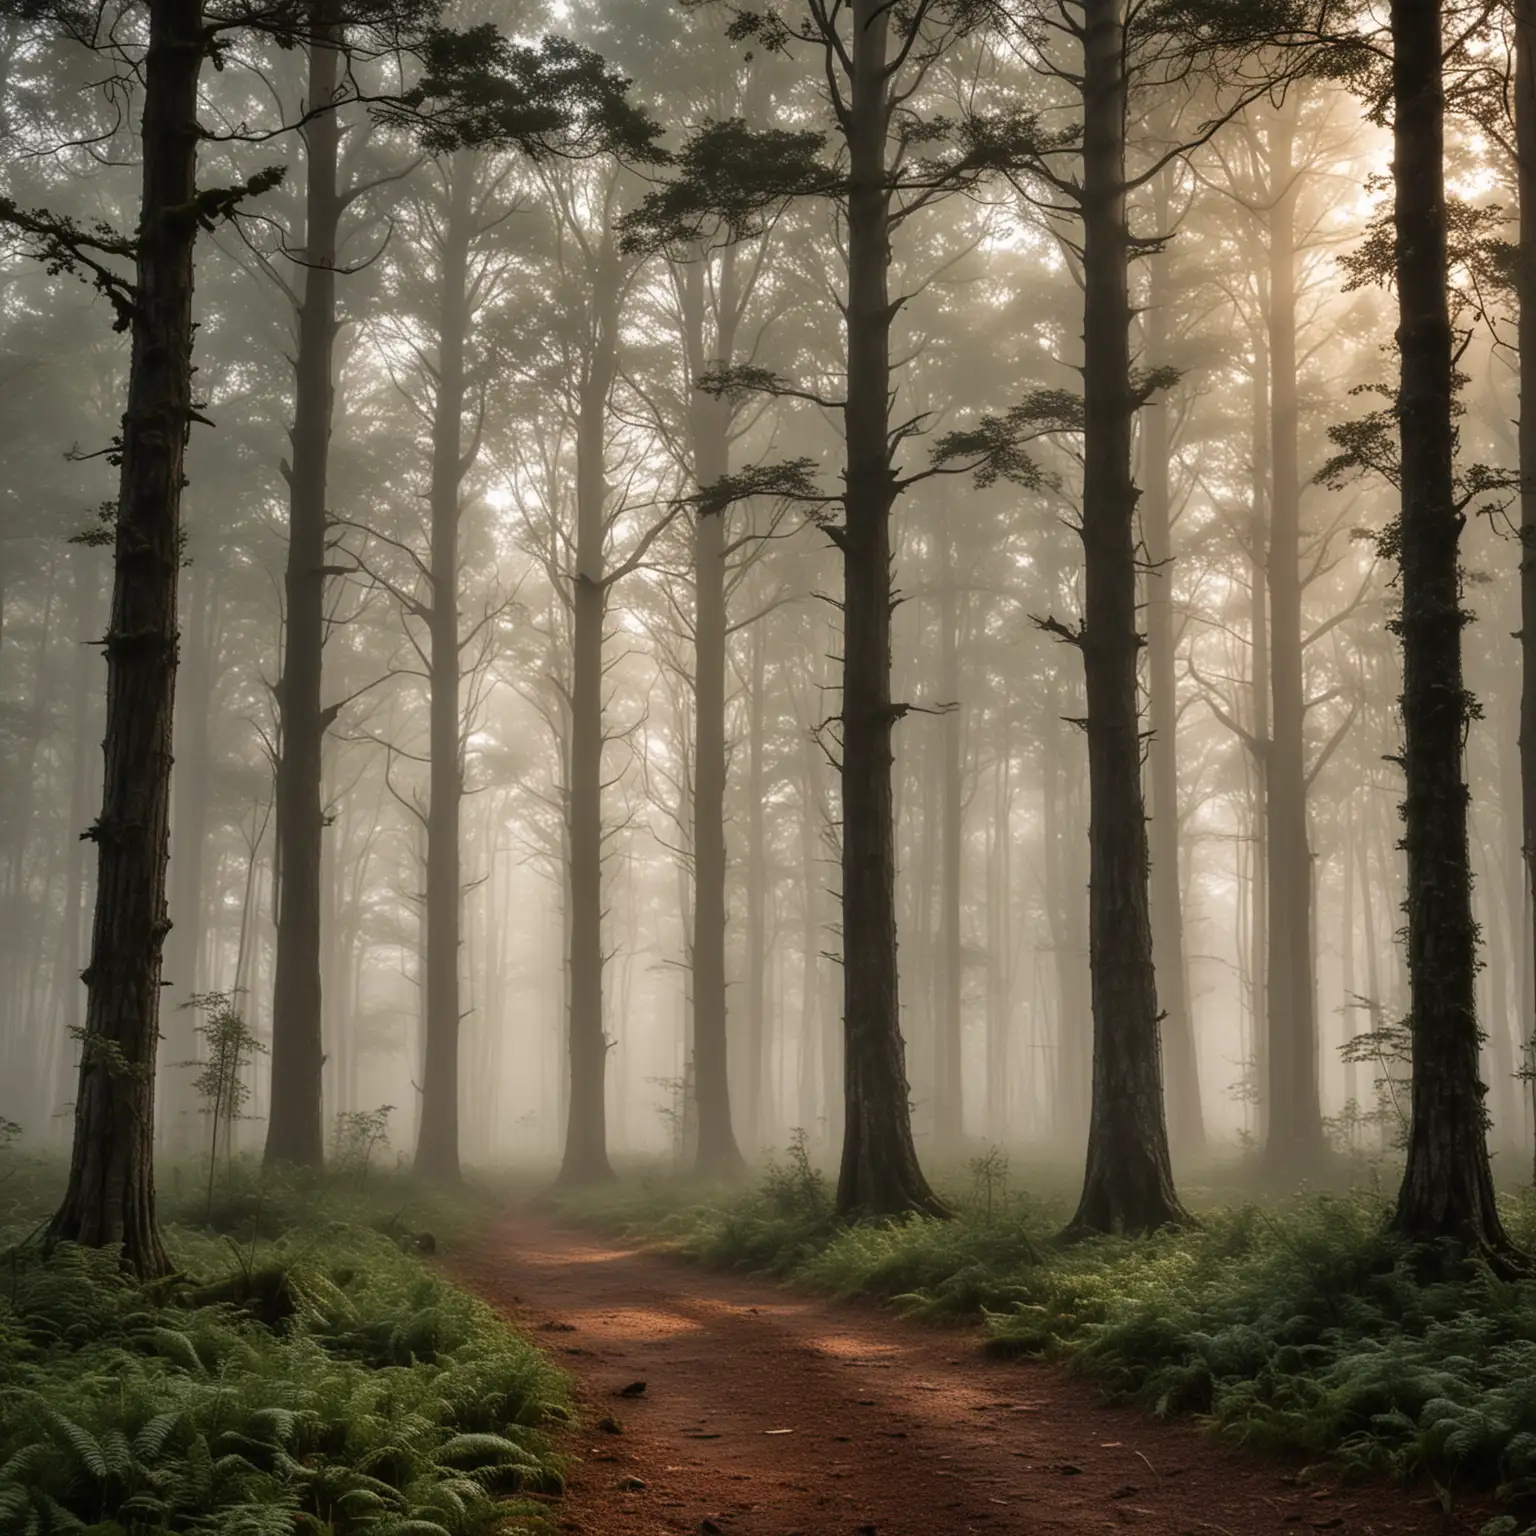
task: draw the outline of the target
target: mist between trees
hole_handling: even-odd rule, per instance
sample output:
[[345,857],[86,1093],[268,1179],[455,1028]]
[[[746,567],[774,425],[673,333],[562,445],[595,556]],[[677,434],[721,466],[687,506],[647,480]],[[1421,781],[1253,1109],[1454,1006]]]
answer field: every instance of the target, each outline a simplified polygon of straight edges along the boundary
[[0,1114],[74,1157],[55,1236],[123,1244],[136,1268],[157,1269],[150,1158],[206,1148],[206,996],[247,1030],[213,1145],[311,1165],[367,1116],[436,1179],[472,1163],[545,1160],[576,1184],[641,1151],[728,1175],[798,1129],[839,1174],[842,1213],[944,1212],[921,1167],[985,1140],[1087,1162],[1076,1229],[1145,1231],[1182,1218],[1175,1176],[1237,1149],[1282,1183],[1407,1147],[1401,1228],[1501,1248],[1485,1139],[1504,1178],[1525,1178],[1532,1156],[1533,947],[1527,828],[1536,818],[1533,574],[1521,562],[1536,425],[1518,419],[1531,305],[1520,305],[1533,113],[1523,11],[1236,0],[807,0],[773,9],[636,0],[436,9],[424,0],[146,0],[97,9],[14,0],[0,9],[2,491],[0,577]]

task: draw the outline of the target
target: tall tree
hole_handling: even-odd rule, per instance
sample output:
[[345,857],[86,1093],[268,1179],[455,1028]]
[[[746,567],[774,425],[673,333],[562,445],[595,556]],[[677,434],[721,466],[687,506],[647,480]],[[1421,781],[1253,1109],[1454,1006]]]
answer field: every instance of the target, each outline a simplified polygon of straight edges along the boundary
[[[737,239],[753,231],[764,211],[796,197],[830,197],[842,217],[845,235],[845,391],[831,400],[751,366],[720,376],[717,386],[821,401],[840,415],[845,466],[840,494],[821,495],[806,461],[753,467],[721,481],[711,496],[717,504],[768,491],[809,506],[843,557],[843,668],[837,743],[842,794],[841,850],[844,1007],[844,1133],[837,1196],[840,1215],[944,1211],[919,1167],[912,1133],[898,988],[892,774],[894,727],[910,707],[895,701],[891,690],[892,512],[900,493],[929,474],[975,468],[991,459],[996,433],[951,437],[941,466],[902,474],[896,456],[922,424],[893,414],[892,330],[908,296],[891,294],[892,235],[920,210],[1008,163],[1014,123],[971,115],[918,127],[920,94],[938,62],[965,46],[989,17],[991,7],[959,0],[925,0],[897,10],[879,0],[805,1],[781,12],[732,9],[731,34],[778,53],[803,42],[820,58],[827,101],[843,157],[835,171],[819,158],[824,136],[813,132],[753,131],[738,119],[704,126],[680,156],[681,177],[643,203],[633,222],[635,239],[678,248],[720,228]],[[906,147],[919,132],[934,154],[919,166],[906,160]]]
[[1395,1229],[1416,1242],[1448,1239],[1497,1255],[1512,1250],[1497,1209],[1487,1149],[1475,998],[1477,932],[1472,910],[1464,753],[1471,703],[1463,682],[1460,538],[1468,498],[1458,486],[1455,462],[1453,339],[1448,284],[1444,135],[1443,21],[1441,0],[1394,0],[1391,7],[1394,219],[1400,377],[1395,408],[1399,433],[1401,510],[1396,539],[1401,575],[1400,633],[1403,659],[1404,846],[1407,854],[1407,936],[1413,1056],[1412,1105],[1405,1170],[1394,1217]]
[[337,0],[314,0],[308,45],[307,120],[302,129],[306,175],[301,297],[297,308],[292,463],[286,472],[290,494],[282,672],[275,692],[280,726],[276,766],[277,940],[273,990],[272,1093],[265,1152],[267,1162],[317,1167],[324,1157],[321,1081],[324,1053],[322,1033],[322,837],[325,824],[322,777],[323,738],[335,715],[321,701],[329,522],[326,503],[334,400],[337,239],[344,202],[339,180],[341,125],[336,107],[342,77],[341,30]]

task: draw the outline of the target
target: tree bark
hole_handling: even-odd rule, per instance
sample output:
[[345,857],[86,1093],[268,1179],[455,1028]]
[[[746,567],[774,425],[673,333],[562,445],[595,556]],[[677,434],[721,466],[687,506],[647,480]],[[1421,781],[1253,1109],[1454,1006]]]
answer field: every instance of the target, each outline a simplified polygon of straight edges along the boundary
[[1119,0],[1086,0],[1084,8],[1084,129],[1080,201],[1083,219],[1085,428],[1082,532],[1085,560],[1085,607],[1079,638],[1085,670],[1090,799],[1090,960],[1094,1037],[1092,1102],[1083,1194],[1067,1231],[1143,1233],[1185,1218],[1173,1187],[1163,1100],[1160,1032],[1148,905],[1148,837],[1142,789],[1137,666],[1135,515],[1137,493],[1131,475],[1132,428],[1137,406],[1130,369],[1129,253],[1124,166],[1126,113],[1125,26]]
[[1521,408],[1518,426],[1520,541],[1521,666],[1522,670],[1519,735],[1523,862],[1525,873],[1525,962],[1522,966],[1521,1011],[1526,1070],[1536,1065],[1536,1018],[1531,1015],[1529,978],[1536,975],[1536,2],[1515,0],[1515,109],[1519,214],[1518,315],[1518,358]]
[[[324,1160],[321,929],[322,918],[323,744],[328,723],[321,698],[326,550],[328,460],[334,402],[335,256],[341,205],[338,190],[339,125],[334,111],[321,111],[306,126],[306,216],[304,292],[298,315],[288,554],[285,576],[285,662],[277,691],[280,737],[275,786],[278,890],[270,1110],[265,1162],[318,1167]],[[340,58],[329,0],[320,0],[312,14],[316,34],[309,51],[309,108],[313,110],[333,101],[338,91]]]
[[184,450],[192,413],[191,382],[193,257],[196,235],[197,90],[205,48],[200,0],[153,0],[144,68],[143,177],[127,407],[123,420],[112,607],[105,643],[108,673],[102,810],[89,835],[98,849],[98,881],[69,1180],[64,1199],[48,1228],[47,1241],[121,1247],[122,1264],[144,1279],[168,1273],[171,1266],[157,1227],[153,1167],[154,1089],[163,942],[169,927],[166,904],[173,711],[178,639],[177,594]]
[[1268,1127],[1264,1153],[1272,1169],[1292,1176],[1314,1167],[1325,1151],[1318,1083],[1318,1047],[1312,937],[1313,868],[1309,837],[1304,739],[1305,720],[1301,606],[1300,479],[1298,433],[1295,262],[1296,173],[1293,166],[1294,104],[1275,115],[1271,133],[1268,234],[1268,335],[1272,484],[1266,569],[1272,721],[1265,780],[1268,898],[1267,987]]
[[460,489],[466,469],[461,439],[466,386],[466,346],[470,317],[468,266],[474,183],[469,154],[461,153],[448,165],[449,201],[441,251],[439,338],[429,500],[429,800],[426,825],[425,962],[425,1039],[421,1113],[415,1159],[417,1171],[440,1182],[460,1180],[459,1083],[461,910],[460,823],[463,782],[460,705],[460,645],[458,608]]
[[89,764],[87,737],[96,712],[97,691],[92,687],[91,642],[100,621],[100,585],[96,551],[79,548],[74,557],[72,630],[76,641],[71,680],[71,783],[65,880],[61,969],[63,974],[62,1031],[56,1029],[51,1051],[51,1070],[45,1087],[51,1115],[68,1100],[74,1060],[73,1040],[84,1026],[84,999],[78,992],[86,941],[85,922],[89,893],[83,832],[89,818],[93,776]]
[[173,1010],[165,1032],[169,1073],[162,1087],[159,1117],[164,1145],[180,1155],[192,1152],[195,1099],[189,1088],[190,1070],[183,1064],[197,1057],[196,1015],[187,1005],[199,989],[198,964],[206,915],[203,909],[204,849],[207,833],[211,752],[208,728],[212,712],[215,584],[207,550],[201,550],[192,569],[188,657],[180,674],[176,764],[172,782],[174,831],[170,875],[170,907],[173,923],[166,947],[164,990]]
[[1469,725],[1469,699],[1463,685],[1460,535],[1464,519],[1455,488],[1451,323],[1448,311],[1441,0],[1392,0],[1396,273],[1399,310],[1401,485],[1400,557],[1405,796],[1403,811],[1408,883],[1406,909],[1413,1054],[1412,1109],[1405,1170],[1394,1217],[1396,1231],[1415,1242],[1447,1239],[1497,1254],[1512,1250],[1497,1209],[1488,1157],[1475,1002],[1476,928],[1472,913],[1464,745]]
[[963,1023],[962,849],[963,829],[963,715],[961,711],[959,608],[951,535],[946,527],[937,533],[941,546],[940,595],[940,694],[945,713],[941,721],[942,787],[940,901],[940,962],[937,969],[941,990],[934,1016],[935,1042],[934,1121],[935,1143],[940,1154],[956,1152],[964,1140],[964,1116],[962,1039]]
[[[694,707],[695,713],[693,835],[693,1073],[697,1115],[696,1172],[705,1177],[733,1177],[746,1165],[734,1135],[729,1087],[726,972],[727,864],[724,805],[727,776],[725,729],[725,669],[727,649],[725,512],[696,515],[694,533]],[[721,255],[713,358],[706,351],[702,263],[691,262],[681,275],[684,331],[690,379],[696,381],[711,367],[728,368],[734,352],[735,254],[729,246]],[[730,405],[725,399],[695,388],[689,408],[694,478],[700,489],[715,484],[729,472]]]
[[573,582],[573,665],[571,699],[571,740],[567,816],[570,863],[570,1102],[560,1184],[577,1185],[612,1178],[607,1149],[605,1082],[609,1044],[603,1018],[603,885],[602,764],[604,751],[603,648],[607,592],[604,575],[607,499],[605,444],[608,405],[617,370],[619,275],[612,245],[605,245],[594,277],[592,341],[580,387],[576,480],[576,570]]
[[891,125],[887,56],[891,10],[884,0],[852,0],[850,92],[845,127],[849,151],[847,339],[845,518],[840,536],[844,571],[844,650],[841,747],[845,1070],[845,1128],[836,1204],[839,1215],[945,1212],[919,1167],[912,1135],[898,990],[892,783],[892,735],[897,714],[891,700],[891,512],[896,493],[889,432],[891,300],[888,291],[890,195],[886,158]]

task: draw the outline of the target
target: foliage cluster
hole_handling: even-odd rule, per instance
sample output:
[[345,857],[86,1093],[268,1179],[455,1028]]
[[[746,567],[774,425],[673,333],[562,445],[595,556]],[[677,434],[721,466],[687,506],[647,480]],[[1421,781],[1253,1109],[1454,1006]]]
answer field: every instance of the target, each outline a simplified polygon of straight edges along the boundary
[[[567,1204],[566,1211],[711,1266],[745,1268],[831,1295],[878,1299],[925,1320],[982,1319],[993,1351],[1054,1359],[1162,1415],[1200,1414],[1218,1434],[1263,1448],[1331,1459],[1351,1470],[1433,1478],[1445,1488],[1495,1487],[1520,1500],[1536,1499],[1536,1278],[1504,1281],[1477,1264],[1451,1269],[1389,1236],[1384,1197],[1372,1190],[1213,1206],[1191,1227],[1136,1241],[1106,1238],[1062,1246],[1055,1241],[1066,1211],[1059,1199],[1010,1191],[998,1158],[977,1159],[942,1190],[959,1216],[948,1223],[918,1217],[845,1226],[833,1222],[829,1191],[801,1153],[748,1190],[708,1189],[659,1180]],[[1520,1202],[1505,1210],[1513,1235],[1526,1244],[1536,1230],[1536,1207]]]
[[279,1188],[256,1220],[248,1204],[219,1204],[213,1220],[234,1217],[245,1237],[173,1224],[166,1233],[179,1274],[147,1290],[123,1275],[113,1253],[64,1246],[45,1256],[30,1244],[10,1248],[0,1267],[0,1532],[94,1532],[369,1533],[373,1536],[463,1536],[531,1528],[562,1480],[545,1431],[567,1415],[562,1380],[539,1352],[507,1331],[489,1310],[422,1264],[409,1239],[376,1229],[393,1224],[382,1197],[366,1209],[354,1197],[342,1208],[352,1220],[330,1220],[310,1189],[307,1222],[271,1239],[261,1234],[305,1208],[305,1192]]

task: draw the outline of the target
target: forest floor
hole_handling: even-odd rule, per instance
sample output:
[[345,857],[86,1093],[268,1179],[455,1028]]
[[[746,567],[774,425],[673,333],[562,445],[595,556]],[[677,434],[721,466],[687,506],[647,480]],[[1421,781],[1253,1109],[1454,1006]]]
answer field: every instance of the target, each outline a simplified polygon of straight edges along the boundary
[[766,1281],[718,1274],[521,1212],[510,1213],[451,1262],[456,1278],[537,1339],[574,1378],[583,1424],[574,1441],[569,1496],[553,1517],[563,1530],[594,1536],[655,1536],[678,1532],[755,1536],[1027,1536],[1141,1528],[1158,1536],[1239,1536],[1314,1530],[1357,1536],[1476,1533],[1495,1509],[1461,1502],[1447,1515],[1432,1489],[1334,1481],[1330,1473],[1216,1444],[1188,1423],[1164,1423],[1137,1409],[1105,1406],[1098,1387],[1054,1365],[986,1357],[974,1329],[922,1326],[866,1305],[813,1298]]

